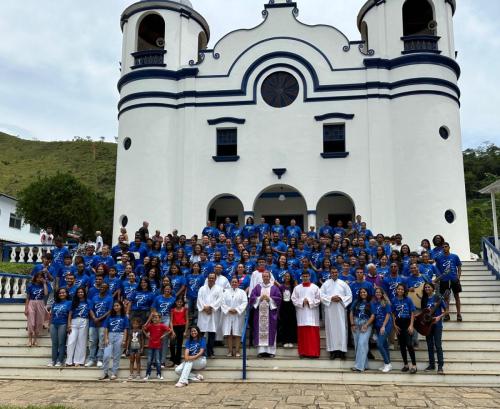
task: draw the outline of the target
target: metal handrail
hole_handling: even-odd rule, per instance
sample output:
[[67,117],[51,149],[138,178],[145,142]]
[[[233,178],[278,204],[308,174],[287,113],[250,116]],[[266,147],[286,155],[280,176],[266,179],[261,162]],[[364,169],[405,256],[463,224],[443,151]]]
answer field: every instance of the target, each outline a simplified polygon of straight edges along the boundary
[[495,275],[497,280],[500,280],[500,250],[496,248],[492,242],[492,238],[486,237],[482,238],[483,261],[484,265],[491,271],[493,275]]
[[247,379],[247,344],[246,346],[248,327],[249,321],[251,308],[250,304],[248,304],[246,314],[245,322],[242,336],[241,340],[243,349],[242,358],[242,379],[245,380]]

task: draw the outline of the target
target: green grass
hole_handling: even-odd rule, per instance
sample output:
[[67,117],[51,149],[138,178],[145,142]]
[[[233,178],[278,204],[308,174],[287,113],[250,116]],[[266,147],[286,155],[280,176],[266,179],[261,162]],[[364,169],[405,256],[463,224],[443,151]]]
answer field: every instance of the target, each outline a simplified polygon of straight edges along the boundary
[[[32,269],[33,269],[33,265],[31,264],[15,263],[4,262],[0,262],[0,272],[14,274],[30,274]],[[0,409],[2,408],[1,406]]]
[[108,198],[113,198],[114,194],[116,159],[116,144],[100,142],[94,142],[83,140],[64,142],[45,142],[25,140],[0,132],[0,192],[14,196],[39,177],[54,175],[58,172],[72,174],[81,181]]

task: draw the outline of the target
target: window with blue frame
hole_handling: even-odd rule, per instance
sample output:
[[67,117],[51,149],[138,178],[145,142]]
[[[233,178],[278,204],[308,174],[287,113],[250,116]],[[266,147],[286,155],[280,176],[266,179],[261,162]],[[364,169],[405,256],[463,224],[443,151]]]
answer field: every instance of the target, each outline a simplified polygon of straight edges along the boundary
[[217,157],[237,157],[237,128],[232,128],[230,129],[217,129]]
[[345,124],[331,124],[323,126],[323,154],[331,154],[344,153],[346,152],[345,129]]

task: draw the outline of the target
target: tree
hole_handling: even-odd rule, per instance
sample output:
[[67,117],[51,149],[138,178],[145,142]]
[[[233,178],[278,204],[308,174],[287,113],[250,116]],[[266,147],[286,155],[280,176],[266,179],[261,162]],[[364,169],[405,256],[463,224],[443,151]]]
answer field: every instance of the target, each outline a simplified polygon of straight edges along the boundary
[[94,234],[99,214],[97,205],[98,197],[94,191],[77,180],[73,175],[58,173],[55,176],[40,178],[32,183],[18,194],[18,213],[24,218],[26,223],[43,228],[52,227],[55,234],[63,236],[75,224],[82,228],[84,235]]

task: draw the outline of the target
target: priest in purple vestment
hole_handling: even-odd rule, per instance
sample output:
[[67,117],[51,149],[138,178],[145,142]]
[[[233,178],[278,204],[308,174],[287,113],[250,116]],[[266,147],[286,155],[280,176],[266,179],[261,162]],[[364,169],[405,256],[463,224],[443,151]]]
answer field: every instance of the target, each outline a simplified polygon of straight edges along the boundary
[[279,309],[282,299],[281,292],[278,287],[272,284],[270,280],[271,276],[267,270],[262,273],[262,283],[257,285],[253,290],[250,296],[250,304],[254,311],[254,324],[253,328],[254,346],[258,347],[258,357],[274,357],[276,352],[276,343]]

